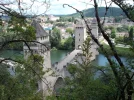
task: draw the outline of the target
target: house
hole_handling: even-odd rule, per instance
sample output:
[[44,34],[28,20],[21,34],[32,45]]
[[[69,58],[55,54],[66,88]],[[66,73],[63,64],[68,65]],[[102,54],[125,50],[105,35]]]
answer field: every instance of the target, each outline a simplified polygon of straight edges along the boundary
[[124,37],[124,36],[128,37],[129,34],[126,32],[117,32],[116,35],[116,37]]
[[49,15],[48,18],[48,20],[53,21],[59,20],[61,18],[57,17],[53,16],[54,15]]

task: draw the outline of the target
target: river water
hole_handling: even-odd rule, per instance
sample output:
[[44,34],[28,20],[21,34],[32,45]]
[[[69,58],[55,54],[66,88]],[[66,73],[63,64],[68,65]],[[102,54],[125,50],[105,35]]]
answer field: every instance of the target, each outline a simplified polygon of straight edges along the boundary
[[[66,57],[67,53],[71,52],[70,51],[62,50],[56,50],[54,51],[55,50],[51,51],[51,62],[52,64],[56,62],[60,61]],[[103,54],[98,54],[100,55],[96,56],[96,58],[94,62],[96,64],[100,66],[105,66],[109,63],[108,62],[106,58]],[[126,58],[124,57],[120,57],[123,62],[127,61],[126,60]],[[112,56],[111,55],[112,60],[114,60],[116,62],[115,58]]]
[[[53,63],[58,62],[65,58],[67,54],[71,52],[72,51],[62,50],[51,50],[51,64],[55,64]],[[18,57],[21,58],[19,57],[23,58],[23,52],[17,51],[5,50],[7,51],[0,52],[0,57],[5,57],[10,58],[8,57],[14,58]],[[99,54],[96,58],[94,62],[96,64],[100,66],[105,66],[109,63],[108,62],[106,58],[103,54]],[[121,59],[124,63],[126,59],[125,57],[121,57]],[[115,60],[113,56],[110,57],[114,60]]]
[[[100,54],[96,57],[95,62],[96,64],[100,66],[106,66],[108,64],[108,60],[107,59],[103,54]],[[125,61],[126,63],[126,58],[124,57],[120,57],[122,62],[125,64],[126,64]],[[113,56],[111,56],[111,59],[116,62],[117,62]]]

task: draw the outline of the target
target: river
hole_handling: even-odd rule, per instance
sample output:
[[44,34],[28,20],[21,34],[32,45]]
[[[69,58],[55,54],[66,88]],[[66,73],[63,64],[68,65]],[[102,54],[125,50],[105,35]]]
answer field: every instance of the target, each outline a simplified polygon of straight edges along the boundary
[[[61,61],[65,56],[66,58],[67,53],[71,52],[70,51],[64,50],[56,50],[54,51],[55,50],[51,51],[51,62],[52,64],[56,62]],[[105,66],[109,63],[108,62],[106,58],[103,54],[98,54],[100,55],[96,56],[96,58],[94,62],[96,64],[100,66]],[[120,57],[123,62],[127,61],[126,60],[126,58],[124,57]],[[116,61],[114,57],[112,56],[111,55],[112,60]]]
[[[56,62],[58,62],[65,58],[68,53],[72,51],[62,50],[51,50],[51,63],[54,64]],[[7,58],[11,57],[14,58],[18,57],[21,58],[19,57],[23,58],[23,52],[21,51],[22,52],[18,51],[17,51],[8,50],[4,51],[0,53],[0,57],[9,57]],[[105,66],[109,63],[108,62],[106,58],[103,54],[99,54],[96,58],[97,59],[93,62],[96,64],[100,66]],[[125,57],[121,57],[121,59],[124,63],[126,59]],[[110,57],[114,60],[115,60],[113,56]]]

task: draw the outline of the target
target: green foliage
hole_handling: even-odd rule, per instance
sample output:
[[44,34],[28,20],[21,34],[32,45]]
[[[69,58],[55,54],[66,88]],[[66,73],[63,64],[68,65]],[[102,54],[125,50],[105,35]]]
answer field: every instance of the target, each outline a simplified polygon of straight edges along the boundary
[[125,43],[124,38],[125,37],[119,37],[117,38],[116,36],[115,41],[115,43],[118,43],[116,44],[121,43]]
[[62,15],[58,21],[63,22],[67,21],[67,18],[66,17],[62,17]]
[[121,26],[123,27],[117,27],[117,32],[128,32],[129,31],[129,27],[125,25]]
[[59,49],[64,50],[73,50],[74,48],[74,44],[75,46],[74,42],[74,38],[70,37],[66,39],[63,43],[61,41],[59,48]]
[[19,43],[12,43],[8,44],[5,48],[9,50],[18,50],[22,51],[23,49],[23,43],[21,42]]
[[115,38],[116,37],[116,33],[115,29],[112,29],[111,32],[111,38]]
[[[34,28],[31,26],[30,26],[23,24],[26,26],[21,25],[23,26],[16,24],[14,25],[10,28],[9,26],[8,33],[12,32],[13,33],[15,34],[12,34],[17,36],[14,38],[18,39],[22,39],[30,41],[31,40],[35,40],[35,36],[36,38],[35,33],[36,33]],[[11,34],[10,37],[12,37]]]
[[53,24],[55,22],[48,20],[44,23],[49,23]]
[[[74,47],[74,38],[70,37],[68,39],[64,39],[64,40],[65,41],[61,40],[61,34],[59,29],[55,28],[54,28],[50,36],[51,48],[55,48],[54,47],[58,49],[65,50],[72,50]],[[70,33],[72,30],[70,32],[70,30],[69,28]]]
[[111,30],[115,28],[112,26],[106,26],[105,25],[104,30],[106,30],[110,29]]
[[61,34],[59,29],[55,28],[54,28],[50,36],[51,48],[55,47],[59,47],[61,39]]
[[42,100],[41,92],[38,92],[37,94],[37,83],[40,79],[39,76],[42,77],[43,77],[44,74],[42,65],[43,60],[42,57],[38,56],[39,55],[35,55],[30,57],[29,57],[27,61],[24,61],[23,66],[22,64],[18,64],[11,68],[13,70],[9,71],[12,72],[16,73],[12,76],[7,69],[6,65],[2,66],[2,64],[0,64],[0,72],[0,100]]
[[[114,77],[110,76],[113,74],[109,74],[106,78],[102,73],[100,76],[96,77],[93,75],[97,75],[97,70],[101,68],[102,71],[104,68],[105,72],[106,70],[104,67],[97,68],[95,65],[94,67],[90,61],[90,58],[92,55],[89,48],[91,48],[90,41],[91,39],[88,37],[86,41],[84,42],[82,50],[83,50],[83,54],[82,56],[86,57],[85,58],[82,63],[78,63],[78,65],[70,64],[67,68],[70,73],[72,77],[70,78],[65,78],[66,86],[61,90],[60,94],[61,94],[58,99],[59,100],[115,100],[116,98],[116,94],[118,90],[116,86],[116,84],[114,80],[110,80],[111,78],[113,79]],[[76,62],[78,62],[77,59]],[[108,69],[107,72],[108,74]]]
[[[122,56],[125,57],[123,56],[128,57],[133,57],[134,55],[133,51],[132,51],[128,48],[116,47],[116,49],[118,53],[119,56]],[[109,46],[108,45],[104,45],[104,49],[108,52],[109,55],[113,55],[113,54]],[[100,49],[98,49],[100,53],[104,54],[103,53]],[[126,51],[127,51],[127,52],[126,53]]]
[[66,21],[70,22],[74,22],[75,18],[74,17],[70,17],[60,16],[60,19],[56,21],[59,22],[68,22]]
[[66,31],[67,32],[71,34],[71,36],[74,32],[75,31],[71,28],[67,28]]
[[116,22],[114,23],[120,23],[123,18],[124,17],[118,16],[116,16],[114,21]]
[[133,39],[134,30],[132,26],[129,31],[129,38],[131,42]]
[[[106,17],[111,17],[109,16],[116,17],[121,16],[125,16],[124,12],[119,8],[115,7],[110,7],[110,8],[107,13]],[[90,9],[83,10],[85,18],[86,17],[95,17],[94,13],[93,13],[95,10],[95,8],[88,8]],[[104,17],[105,13],[105,7],[98,7],[99,18],[100,17]],[[75,14],[65,15],[71,17],[69,16],[73,17],[71,16],[75,17],[79,17],[80,16],[79,13],[73,13]]]
[[11,43],[9,42],[9,44],[7,44],[6,49],[15,49],[19,50],[17,49],[22,50],[23,48],[23,42],[21,41],[20,43],[19,40],[32,41],[30,40],[35,40],[35,36],[36,38],[35,33],[36,33],[34,28],[32,26],[31,27],[27,21],[26,23],[26,20],[22,18],[17,18],[13,16],[12,16],[7,25],[6,27],[6,24],[1,26],[1,31],[0,29],[1,33],[0,31],[1,43],[2,43],[6,42],[16,40],[19,42],[15,43]]
[[36,32],[34,28],[35,27],[29,26],[27,26],[23,34],[22,34],[24,39],[27,40],[31,41],[29,40],[35,40],[36,38],[35,33],[36,35]]
[[59,22],[55,24],[55,26],[62,27],[66,27],[66,24],[62,22]]

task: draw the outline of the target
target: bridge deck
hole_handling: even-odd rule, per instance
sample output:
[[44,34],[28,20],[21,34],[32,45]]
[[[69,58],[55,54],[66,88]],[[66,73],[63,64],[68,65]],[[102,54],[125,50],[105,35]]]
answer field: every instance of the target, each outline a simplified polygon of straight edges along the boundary
[[[74,50],[69,54],[61,61],[54,65],[54,71],[56,71],[56,74],[61,75],[65,74],[64,68],[64,66],[67,66],[69,62],[70,64],[71,60],[72,62],[73,60],[77,55],[78,54],[82,54],[82,50],[75,50],[77,49]],[[96,51],[96,46],[95,48],[94,46],[90,48],[90,50],[92,53],[91,61],[92,60],[93,60],[97,57],[95,56],[99,53]],[[66,76],[67,75],[65,75],[65,76]]]

